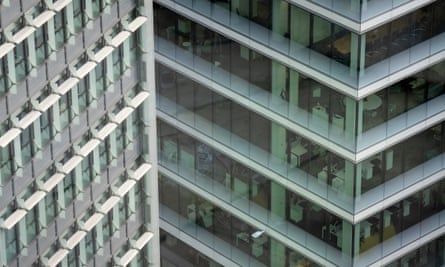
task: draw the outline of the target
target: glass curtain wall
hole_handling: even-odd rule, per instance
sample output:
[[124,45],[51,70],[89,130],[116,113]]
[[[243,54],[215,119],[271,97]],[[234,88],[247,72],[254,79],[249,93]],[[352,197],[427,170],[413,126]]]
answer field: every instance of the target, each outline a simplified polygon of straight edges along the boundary
[[[437,99],[445,93],[445,62],[440,62],[423,71],[417,73],[400,81],[377,93],[370,95],[362,100],[359,107],[362,114],[363,123],[362,124],[362,132],[365,132],[381,124],[418,107],[427,102],[433,99]],[[424,113],[423,109],[419,107],[419,113]],[[435,105],[433,101],[431,106]]]
[[[441,1],[437,1],[420,9],[405,15],[378,28],[362,35],[358,35],[317,15],[309,13],[303,9],[280,0],[268,1],[259,0],[239,1],[212,1],[211,5],[200,10],[194,6],[204,3],[196,0],[182,4],[191,5],[193,9],[220,22],[225,23],[244,34],[251,34],[267,43],[273,44],[274,40],[283,39],[289,47],[302,52],[301,48],[308,48],[349,68],[353,73],[370,66],[442,33],[445,28],[445,4]],[[317,55],[307,55],[315,59]],[[238,25],[242,21],[244,26]],[[356,5],[347,5],[351,7]]]
[[[185,179],[192,181],[198,186],[248,213],[257,212],[260,219],[268,213],[273,217],[282,217],[285,221],[293,224],[333,247],[348,255],[357,255],[363,253],[389,239],[398,235],[419,223],[423,220],[440,213],[445,207],[445,181],[438,182],[423,190],[409,196],[403,200],[361,222],[354,226],[306,198],[287,189],[271,181],[267,178],[224,154],[180,132],[166,123],[159,123],[160,138],[160,148],[159,152],[160,164],[179,175],[186,175]],[[275,203],[285,203],[284,213],[277,207]],[[203,216],[203,225],[209,228],[212,224]],[[244,199],[248,204],[241,204],[240,199]]]
[[[431,171],[443,168],[439,158],[444,152],[444,127],[442,122],[424,131],[357,164],[352,163],[326,148],[283,127],[246,108],[177,73],[163,65],[157,64],[158,70],[158,103],[161,110],[178,118],[188,119],[190,114],[196,114],[194,119],[207,128],[214,129],[223,129],[233,134],[236,138],[240,138],[240,143],[248,151],[260,151],[270,156],[272,155],[287,162],[289,170],[296,169],[301,170],[321,183],[330,185],[336,192],[350,196],[359,196],[397,177],[403,177],[404,174],[429,162],[433,163]],[[205,122],[201,122],[203,118]]]
[[[266,266],[273,266],[272,262],[277,259],[271,258],[274,252],[270,249],[278,244],[282,249],[281,251],[285,257],[283,266],[289,267],[301,264],[312,267],[320,266],[299,253],[290,249],[283,244],[264,233],[258,237],[252,237],[252,233],[259,231],[257,227],[249,224],[229,213],[186,188],[181,186],[166,176],[160,174],[159,192],[160,190],[161,215],[162,217],[162,209],[168,209],[179,215],[179,224],[188,226],[186,231],[194,231],[191,229],[196,227],[196,230],[205,230],[213,235],[212,245],[216,246],[223,242],[230,245],[238,251],[231,250],[229,254],[233,256],[238,255],[246,257],[242,255],[248,255]],[[239,254],[240,251],[245,254]]]
[[[415,74],[359,101],[337,92],[331,88],[252,50],[183,17],[165,8],[155,5],[155,31],[157,37],[177,45],[177,49],[193,53],[197,58],[195,62],[198,70],[198,58],[206,61],[214,68],[219,68],[225,71],[221,83],[236,88],[237,92],[266,106],[281,103],[288,106],[284,108],[271,106],[275,110],[288,115],[290,119],[317,132],[326,132],[328,138],[340,136],[348,141],[334,140],[344,143],[353,151],[355,146],[351,139],[379,126],[378,132],[383,131],[385,136],[392,134],[385,123],[392,119],[443,95],[445,91],[445,62],[439,63],[421,72]],[[161,86],[167,87],[172,85],[168,71],[161,69]],[[400,130],[407,126],[407,120],[395,120]],[[239,86],[238,78],[249,83],[247,87]],[[311,38],[298,35],[302,43]],[[424,112],[420,108],[417,112]],[[372,135],[370,140],[374,140]]]

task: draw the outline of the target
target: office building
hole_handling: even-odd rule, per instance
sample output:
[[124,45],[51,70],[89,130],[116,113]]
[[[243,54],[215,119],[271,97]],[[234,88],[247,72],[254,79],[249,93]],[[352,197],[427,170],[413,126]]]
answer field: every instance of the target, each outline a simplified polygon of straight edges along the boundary
[[438,266],[444,264],[445,146],[445,5],[445,1],[411,0],[392,1],[382,0],[231,0],[154,0],[154,21],[158,130],[158,154],[161,242],[161,266],[183,266],[179,262],[188,262],[190,266]]
[[157,195],[156,132],[152,40],[152,7],[152,2],[145,0],[2,0],[0,6],[0,247],[0,266],[159,266]]

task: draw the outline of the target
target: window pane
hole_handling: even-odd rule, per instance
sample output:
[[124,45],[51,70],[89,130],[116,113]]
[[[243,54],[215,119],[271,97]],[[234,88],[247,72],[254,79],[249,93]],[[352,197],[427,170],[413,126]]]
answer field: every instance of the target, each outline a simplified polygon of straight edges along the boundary
[[16,79],[19,81],[25,78],[27,73],[26,58],[25,49],[25,45],[23,41],[22,43],[18,44],[14,50],[15,61],[16,73]]
[[35,40],[36,58],[37,64],[41,64],[45,59],[46,57],[46,30],[45,26],[43,26],[38,28],[37,28],[35,32]]
[[59,12],[55,15],[54,19],[55,33],[56,48],[58,49],[63,46],[64,42],[65,42],[64,21],[64,12]]

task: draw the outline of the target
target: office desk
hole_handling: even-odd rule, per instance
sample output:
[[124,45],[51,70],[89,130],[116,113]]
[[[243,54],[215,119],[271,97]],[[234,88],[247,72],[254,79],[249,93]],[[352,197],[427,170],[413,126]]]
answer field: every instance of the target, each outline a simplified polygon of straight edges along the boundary
[[344,55],[346,55],[350,53],[350,34],[347,34],[334,41],[334,48],[340,53]]
[[312,114],[317,116],[323,119],[324,120],[328,121],[328,114],[326,110],[327,109],[320,105],[317,105],[312,108]]
[[250,242],[250,235],[248,233],[244,232],[241,232],[236,235],[236,246],[239,246],[240,245],[239,241],[245,242],[247,244],[251,243]]
[[192,47],[191,42],[185,41],[184,43],[183,41],[181,45],[185,50],[192,51]]
[[379,96],[375,95],[371,95],[367,97],[363,100],[363,109],[366,110],[374,110],[378,108],[382,105],[382,100]]

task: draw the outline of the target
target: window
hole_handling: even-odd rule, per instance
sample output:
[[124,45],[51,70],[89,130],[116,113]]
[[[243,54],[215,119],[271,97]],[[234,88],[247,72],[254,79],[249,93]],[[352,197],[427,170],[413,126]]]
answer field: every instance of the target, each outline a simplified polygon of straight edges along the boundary
[[1,124],[0,122],[0,136],[4,135],[9,129],[9,119],[5,119]]
[[84,64],[88,62],[88,57],[86,53],[81,54],[78,58],[76,62],[75,60],[74,68],[77,70],[83,66]]
[[6,72],[7,65],[5,61],[5,57],[0,59],[0,96],[4,95],[6,93],[7,89],[6,81],[7,81],[6,77],[7,71]]
[[68,93],[62,96],[61,97],[59,100],[59,109],[61,128],[62,128],[66,127],[70,121],[70,107],[71,105],[70,100],[71,100],[69,96],[70,96],[70,92],[68,92]]
[[82,170],[82,175],[83,187],[85,188],[90,184],[91,180],[93,177],[93,159],[92,154],[83,159],[81,164]]
[[29,14],[31,15],[34,20],[36,18],[45,11],[45,7],[44,0],[43,0],[38,3],[38,4],[33,7]]
[[41,138],[42,146],[44,146],[48,144],[52,137],[51,130],[52,125],[51,124],[52,119],[51,112],[48,110],[41,114],[41,115],[39,119],[40,120]]
[[133,21],[138,15],[138,13],[137,9],[134,9],[130,11],[127,15],[123,16],[123,19],[122,20],[127,22],[129,23]]
[[33,155],[33,150],[34,148],[32,140],[34,139],[33,134],[33,126],[25,128],[20,135],[21,152],[22,158],[22,162],[25,163],[29,161]]
[[117,127],[115,134],[116,132],[116,149],[118,154],[120,154],[126,146],[126,140],[125,136],[126,132],[126,124],[124,123]]
[[105,42],[103,38],[101,36],[100,39],[99,38],[91,48],[90,46],[90,48],[94,54],[98,53],[105,45]]
[[59,248],[59,243],[53,243],[47,250],[44,254],[44,257],[49,258],[55,254]]
[[84,25],[83,15],[84,5],[84,1],[74,1],[72,2],[73,6],[74,25],[74,29],[76,33],[80,32],[82,29]]
[[129,43],[130,51],[130,64],[134,65],[137,59],[137,49],[138,37],[139,31],[137,31],[137,32],[133,34],[127,39]]
[[37,208],[32,208],[34,209],[29,210],[26,216],[26,226],[27,238],[28,242],[29,242],[35,238],[38,232]]
[[36,59],[36,63],[41,65],[46,58],[47,56],[47,50],[46,43],[48,39],[47,36],[47,32],[46,25],[42,25],[41,27],[37,28],[34,34],[35,41]]
[[28,73],[28,66],[26,58],[28,57],[27,54],[27,48],[26,41],[22,41],[24,42],[17,44],[15,48],[14,49],[15,65],[16,73],[16,77],[17,81],[20,81],[24,79]]
[[70,250],[70,251],[67,257],[68,261],[68,266],[70,266],[74,267],[78,266],[78,250],[76,246],[74,249]]
[[13,152],[12,154],[13,149],[12,144],[9,144],[8,146],[0,148],[0,166],[1,176],[2,180],[0,181],[2,185],[11,178],[10,176],[12,175],[13,171]]
[[133,140],[141,133],[142,129],[142,119],[141,121],[142,116],[141,114],[142,108],[140,107],[138,107],[132,114],[131,118],[133,127],[133,134],[132,138]]
[[105,67],[104,62],[102,62],[97,65],[95,69],[96,81],[96,96],[98,97],[102,95],[104,90],[105,90],[105,77],[104,72]]
[[143,202],[143,199],[144,195],[142,189],[142,182],[138,182],[134,187],[135,193],[135,207],[139,207]]
[[125,196],[123,199],[122,197],[118,203],[119,215],[119,225],[123,225],[125,222],[127,218],[127,204],[128,202],[126,201],[127,197]]
[[65,152],[63,157],[59,162],[59,164],[63,165],[67,163],[73,156],[74,155],[73,150],[72,148],[71,148],[66,151]]
[[20,17],[17,21],[10,26],[10,30],[12,35],[14,35],[22,29],[25,25],[25,19],[24,21],[23,17]]
[[18,248],[17,235],[16,227],[6,231],[5,237],[6,241],[6,260],[8,263],[15,258],[18,252]]
[[121,74],[122,70],[122,46],[119,47],[114,49],[113,54],[112,52],[113,68],[113,80],[116,81],[118,80]]
[[103,172],[106,170],[108,163],[108,145],[109,141],[107,137],[104,141],[99,144],[99,153],[100,167],[100,171]]
[[61,75],[59,75],[54,79],[53,80],[57,85],[58,86],[59,86],[65,82],[70,76],[70,73],[68,69],[65,69],[64,71],[59,74]]
[[91,0],[92,4],[93,17],[96,18],[100,13],[101,11],[102,13],[102,0]]
[[122,31],[122,25],[119,23],[118,23],[114,25],[110,31],[106,34],[112,39],[119,33]]
[[79,112],[82,112],[88,107],[89,103],[89,95],[88,91],[89,77],[87,76],[83,79],[77,84],[78,96]]
[[63,11],[56,13],[56,15],[54,17],[54,24],[55,30],[54,28],[55,35],[56,49],[57,49],[61,48],[64,44],[66,40],[65,25],[65,12],[63,9]]
[[109,239],[111,235],[110,218],[111,215],[109,213],[102,218],[102,226],[103,242],[107,242]]
[[58,198],[57,192],[58,191],[54,190],[50,192],[45,196],[45,203],[46,219],[47,221],[51,221],[55,218],[58,213],[58,207],[56,204],[56,202]]
[[86,257],[88,261],[94,254],[95,252],[95,241],[94,243],[95,237],[95,231],[90,231],[85,237],[85,243]]
[[66,206],[69,205],[74,198],[75,195],[74,188],[73,176],[72,173],[66,176],[63,181],[64,189],[65,204]]

